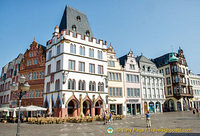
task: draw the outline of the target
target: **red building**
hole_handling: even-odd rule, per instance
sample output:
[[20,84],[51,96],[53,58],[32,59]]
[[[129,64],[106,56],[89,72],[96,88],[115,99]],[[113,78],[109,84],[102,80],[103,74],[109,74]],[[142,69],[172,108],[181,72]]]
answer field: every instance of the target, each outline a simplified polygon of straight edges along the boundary
[[44,82],[44,77],[45,65],[46,47],[42,45],[39,44],[34,40],[30,46],[30,49],[27,49],[21,62],[20,69],[20,75],[24,75],[26,79],[30,86],[30,90],[23,96],[22,101],[22,106],[34,105],[43,107],[43,100]]

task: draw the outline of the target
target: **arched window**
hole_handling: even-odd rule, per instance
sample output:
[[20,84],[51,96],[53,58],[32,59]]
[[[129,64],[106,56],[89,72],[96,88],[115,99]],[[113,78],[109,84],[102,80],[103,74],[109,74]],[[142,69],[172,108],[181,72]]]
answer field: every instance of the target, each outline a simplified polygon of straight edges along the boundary
[[99,81],[98,86],[98,91],[101,91],[101,83]]
[[88,36],[90,36],[90,31],[88,29],[86,32],[87,37]]
[[92,81],[90,81],[89,84],[89,91],[92,91]]
[[82,90],[82,82],[83,81],[79,80],[78,85],[78,90]]
[[73,78],[72,83],[72,90],[75,90],[75,80]]
[[69,79],[68,82],[68,89],[71,89],[71,79]]
[[81,17],[79,16],[76,17],[77,21],[81,21]]
[[96,89],[96,84],[94,80],[92,86],[92,91],[95,91]]
[[83,79],[82,86],[82,90],[85,90],[85,81]]
[[103,93],[104,89],[104,83],[102,81],[101,86],[101,90]]
[[76,25],[73,25],[72,28],[73,31],[76,31]]

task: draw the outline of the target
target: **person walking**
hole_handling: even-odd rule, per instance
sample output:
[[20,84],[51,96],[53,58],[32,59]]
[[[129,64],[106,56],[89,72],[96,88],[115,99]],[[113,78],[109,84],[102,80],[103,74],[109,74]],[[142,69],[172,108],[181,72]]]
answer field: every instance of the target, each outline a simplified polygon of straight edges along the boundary
[[105,111],[103,115],[104,125],[106,125],[107,124],[106,117],[107,112]]
[[196,109],[197,117],[199,117],[199,112],[198,108]]
[[109,121],[111,124],[113,120],[112,116],[112,112],[110,112]]
[[151,123],[149,109],[145,115],[146,115],[146,121],[147,127],[151,127]]
[[193,114],[195,114],[195,109],[193,109]]

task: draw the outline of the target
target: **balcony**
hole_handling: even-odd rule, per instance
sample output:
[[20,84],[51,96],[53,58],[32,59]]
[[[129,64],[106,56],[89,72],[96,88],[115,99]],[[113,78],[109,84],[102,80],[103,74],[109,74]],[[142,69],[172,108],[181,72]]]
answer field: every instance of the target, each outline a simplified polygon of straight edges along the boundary
[[183,97],[188,97],[193,98],[193,94],[192,90],[186,90],[185,93],[182,89],[181,91],[174,91],[174,97],[178,98]]

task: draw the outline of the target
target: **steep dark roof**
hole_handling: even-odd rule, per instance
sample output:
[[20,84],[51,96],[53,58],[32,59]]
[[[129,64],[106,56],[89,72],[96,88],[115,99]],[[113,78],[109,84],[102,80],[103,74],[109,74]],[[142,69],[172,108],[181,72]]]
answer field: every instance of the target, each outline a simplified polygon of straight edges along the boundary
[[125,65],[128,58],[128,55],[125,55],[123,56],[119,58],[118,58],[121,66],[124,68]]
[[137,55],[136,60],[140,68],[140,63],[142,62],[155,65],[155,63],[151,60],[142,55],[139,56],[138,57]]
[[[85,14],[79,11],[68,6],[66,6],[66,7],[63,14],[59,27],[60,32],[61,31],[64,29],[65,29],[78,33],[79,33],[83,35],[86,35],[86,31],[89,31],[90,33],[90,37],[92,37],[92,31],[89,24],[87,17]],[[76,25],[74,26],[76,26],[76,31],[74,31],[72,30],[72,26]],[[77,20],[77,17],[81,19],[79,20]]]
[[172,53],[168,53],[164,55],[156,58],[151,60],[156,64],[157,67],[161,67],[169,63],[170,54]]

